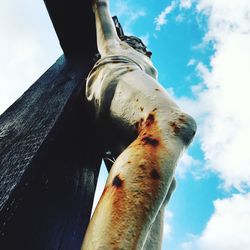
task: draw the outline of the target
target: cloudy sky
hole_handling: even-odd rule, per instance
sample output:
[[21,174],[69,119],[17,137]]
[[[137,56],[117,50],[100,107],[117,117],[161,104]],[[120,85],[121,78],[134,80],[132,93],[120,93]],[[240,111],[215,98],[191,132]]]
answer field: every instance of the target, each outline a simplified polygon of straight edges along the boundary
[[[139,36],[143,39],[153,53],[153,61],[159,72],[159,81],[171,93],[182,108],[196,118],[198,125],[198,133],[192,145],[183,157],[178,165],[176,174],[178,185],[166,211],[163,249],[182,250],[250,250],[250,156],[248,143],[250,139],[250,97],[250,0],[149,0],[145,1],[113,0],[111,4],[112,14],[117,15],[127,33]],[[11,0],[13,1],[1,1],[0,18],[0,73],[0,114],[25,91],[62,53],[42,0],[36,1],[27,0],[23,1]],[[106,175],[103,168],[97,193],[100,194]]]

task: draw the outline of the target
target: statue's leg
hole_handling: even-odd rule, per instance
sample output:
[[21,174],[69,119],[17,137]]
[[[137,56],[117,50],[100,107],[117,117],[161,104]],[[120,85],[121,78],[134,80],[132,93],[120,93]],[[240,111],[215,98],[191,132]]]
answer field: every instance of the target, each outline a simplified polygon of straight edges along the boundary
[[[110,119],[119,127],[133,132],[137,131],[138,136],[118,157],[112,167],[104,190],[87,230],[82,249],[86,250],[107,249],[140,249],[142,248],[151,225],[163,203],[173,179],[174,171],[178,158],[189,143],[193,137],[196,129],[194,120],[189,116],[183,113],[171,99],[158,83],[140,70],[136,70],[121,76],[118,80],[116,90],[110,106]],[[105,131],[109,133],[112,138],[112,131]]]
[[170,199],[172,194],[175,189],[176,185],[176,182],[175,177],[172,181],[166,197],[152,225],[146,239],[145,243],[143,247],[143,250],[161,250],[162,248],[163,233],[164,225],[164,220],[165,210],[166,206]]
[[107,54],[109,54],[109,50],[114,48],[115,46],[119,46],[120,40],[118,36],[108,7],[109,1],[107,0],[95,0],[93,6],[93,10],[95,14],[96,27],[97,41],[97,45],[99,53],[103,56]]
[[[167,194],[163,204],[162,204],[160,209],[153,223],[152,224],[148,234],[146,238],[144,246],[143,245],[143,250],[161,250],[162,248],[163,235],[164,225],[164,219],[166,206],[168,203],[176,187],[176,180],[177,179],[173,178]],[[108,171],[110,171],[111,168],[113,164],[115,160],[115,158],[113,158],[114,161],[112,161],[109,159],[104,160]]]

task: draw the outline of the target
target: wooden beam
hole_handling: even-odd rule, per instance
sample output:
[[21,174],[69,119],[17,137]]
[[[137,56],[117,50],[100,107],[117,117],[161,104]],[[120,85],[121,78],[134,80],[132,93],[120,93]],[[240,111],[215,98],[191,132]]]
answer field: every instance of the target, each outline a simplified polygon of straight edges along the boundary
[[64,53],[51,68],[40,77],[0,118],[0,249],[9,250],[23,249],[28,250],[79,250],[86,229],[89,221],[101,159],[101,154],[98,147],[99,143],[95,130],[93,113],[84,98],[85,88],[85,79],[93,64],[93,56],[97,52],[94,18],[89,1],[81,0],[44,0]]
[[58,37],[62,48],[66,56],[71,58],[76,57],[80,58],[85,57],[85,58],[90,57],[97,51],[96,42],[95,24],[94,19],[94,15],[91,8],[91,0],[44,0],[46,6],[53,24]]
[[0,134],[1,138],[0,151],[0,249],[11,250],[17,249],[36,250],[54,249],[79,250],[89,220],[98,176],[101,158],[93,122],[93,115],[84,98],[85,84],[85,78],[92,65],[84,61],[66,61],[63,55],[57,62],[8,109],[0,118]]

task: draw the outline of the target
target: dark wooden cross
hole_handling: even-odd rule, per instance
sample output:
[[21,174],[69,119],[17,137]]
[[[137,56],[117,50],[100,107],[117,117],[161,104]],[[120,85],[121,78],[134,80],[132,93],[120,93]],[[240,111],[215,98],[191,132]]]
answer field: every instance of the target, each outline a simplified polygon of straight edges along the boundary
[[96,45],[94,16],[92,12],[90,0],[44,0],[62,48],[65,53],[0,117],[0,250],[79,250],[90,217],[95,189],[101,161],[101,156],[97,146],[97,139],[93,122],[93,115],[84,98],[85,84],[85,79],[93,64],[93,58],[97,50]]

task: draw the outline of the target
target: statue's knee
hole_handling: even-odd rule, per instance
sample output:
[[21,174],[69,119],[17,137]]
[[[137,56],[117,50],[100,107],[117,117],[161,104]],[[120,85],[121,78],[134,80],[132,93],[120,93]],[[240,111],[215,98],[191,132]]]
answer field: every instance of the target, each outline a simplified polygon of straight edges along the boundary
[[190,116],[184,113],[182,113],[178,115],[173,121],[169,122],[170,127],[175,136],[176,136],[181,139],[183,143],[187,146],[190,144],[196,132],[197,127],[196,124],[195,120]]

